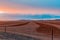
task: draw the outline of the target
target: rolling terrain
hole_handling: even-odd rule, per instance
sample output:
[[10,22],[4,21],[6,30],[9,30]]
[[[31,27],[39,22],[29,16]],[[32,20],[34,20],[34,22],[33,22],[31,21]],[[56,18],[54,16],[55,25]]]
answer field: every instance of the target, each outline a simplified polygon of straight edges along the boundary
[[[30,37],[35,38],[37,39],[35,40],[53,40],[51,39],[56,40],[60,40],[60,21],[56,20],[46,20],[48,21],[36,20],[38,21],[31,20],[27,21],[29,20],[21,20],[17,21],[1,21],[0,24],[0,32],[4,32],[12,34],[21,35]],[[33,40],[34,40],[34,39],[33,38]]]

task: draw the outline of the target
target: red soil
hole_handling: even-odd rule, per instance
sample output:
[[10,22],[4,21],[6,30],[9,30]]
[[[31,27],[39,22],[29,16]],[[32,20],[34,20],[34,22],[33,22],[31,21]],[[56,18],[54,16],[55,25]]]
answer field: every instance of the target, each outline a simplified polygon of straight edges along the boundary
[[[48,35],[52,35],[52,32],[54,36],[60,36],[60,29],[58,29],[58,28],[51,25],[44,24],[46,23],[44,22],[48,23],[52,22],[50,23],[56,23],[57,22],[58,24],[60,24],[60,23],[59,23],[56,21],[56,22],[54,21],[12,21],[8,22],[0,22],[0,28],[2,24],[3,25],[7,26],[5,25],[9,25],[6,27],[17,27],[16,29],[18,30],[19,29],[18,33],[19,32],[20,32],[22,29],[24,33],[25,31],[25,30],[29,31],[28,30],[31,31],[31,30],[28,29],[28,27],[32,29],[35,28],[34,25],[38,25],[39,27],[35,29],[37,30],[35,30],[37,34],[37,31],[39,33],[43,33]],[[11,29],[15,31],[15,29],[13,29],[15,28]],[[34,28],[31,28],[30,26],[31,26]],[[30,24],[28,23],[33,22]],[[27,29],[24,28],[26,27]],[[24,26],[25,24],[26,26]],[[3,28],[4,26],[2,26]],[[28,25],[28,24],[29,24],[30,25]],[[22,26],[24,27],[21,27]],[[11,30],[10,29],[10,31],[11,31]],[[27,24],[27,25],[26,25],[26,24]],[[60,26],[59,26],[59,27],[60,27]],[[20,29],[21,29],[21,30],[20,30]]]
[[43,33],[47,34],[52,35],[52,32],[54,36],[60,36],[60,29],[58,29],[58,28],[51,25],[49,25],[41,23],[35,23],[41,26],[37,28],[37,32],[42,33]]

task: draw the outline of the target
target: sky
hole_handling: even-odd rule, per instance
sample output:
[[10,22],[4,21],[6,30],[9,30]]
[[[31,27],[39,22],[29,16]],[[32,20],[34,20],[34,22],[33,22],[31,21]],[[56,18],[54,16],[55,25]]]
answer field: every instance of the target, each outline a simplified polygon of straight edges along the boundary
[[[27,15],[33,15],[34,16],[34,18],[31,17],[32,19],[36,19],[36,17],[39,19],[41,19],[38,17],[37,16],[34,16],[35,15],[41,16],[42,14],[49,14],[49,15],[51,14],[55,16],[57,16],[57,15],[60,16],[60,0],[0,0],[0,18],[1,20],[7,20],[7,19],[10,20],[10,19],[14,19],[15,20],[15,19],[19,19],[20,18],[20,19],[23,18],[23,19],[26,19],[26,18],[21,17],[21,15],[26,15],[26,16],[30,17],[30,16]],[[45,15],[44,17],[47,16]],[[59,17],[56,17],[59,18]],[[13,16],[11,17],[11,16]],[[9,15],[9,16],[8,16]],[[12,18],[13,17],[13,18]],[[17,17],[18,17],[18,18]],[[47,18],[48,18],[48,17]],[[5,18],[5,19],[4,19]],[[28,18],[29,19],[29,18]]]

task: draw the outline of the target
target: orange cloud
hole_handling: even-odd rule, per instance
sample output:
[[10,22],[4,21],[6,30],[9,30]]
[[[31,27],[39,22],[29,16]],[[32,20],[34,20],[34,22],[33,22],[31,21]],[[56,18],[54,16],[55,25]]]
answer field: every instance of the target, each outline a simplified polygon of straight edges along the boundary
[[0,11],[3,11],[8,13],[9,14],[39,14],[48,13],[52,14],[50,13],[57,14],[55,13],[60,13],[60,10],[52,9],[47,9],[41,8],[37,9],[39,8],[34,8],[26,6],[19,6],[17,9],[17,4],[14,8],[14,6],[10,6],[4,5],[2,6],[0,6]]

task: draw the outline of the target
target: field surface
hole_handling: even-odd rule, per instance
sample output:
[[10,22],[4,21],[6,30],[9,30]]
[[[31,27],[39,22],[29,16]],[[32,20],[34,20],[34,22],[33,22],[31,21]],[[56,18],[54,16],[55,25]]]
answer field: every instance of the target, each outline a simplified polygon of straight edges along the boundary
[[35,20],[20,20],[18,21],[0,21],[0,39],[3,40],[60,40],[60,20],[48,20],[44,21],[40,20],[33,21]]

